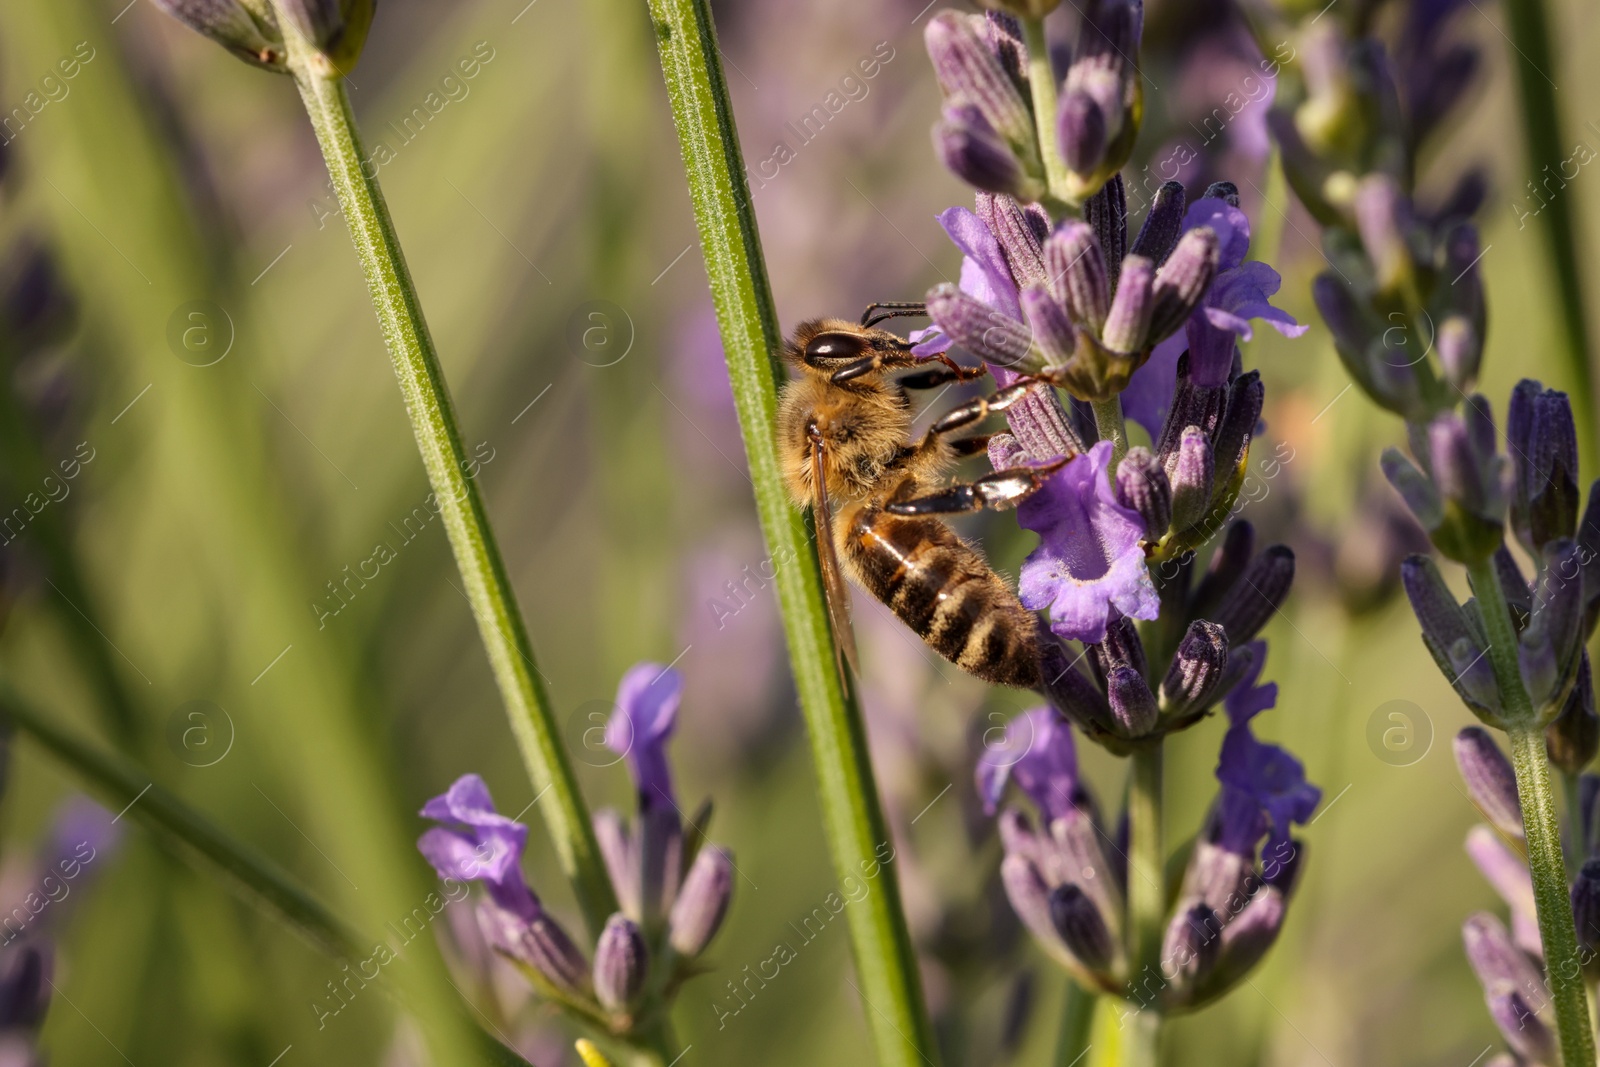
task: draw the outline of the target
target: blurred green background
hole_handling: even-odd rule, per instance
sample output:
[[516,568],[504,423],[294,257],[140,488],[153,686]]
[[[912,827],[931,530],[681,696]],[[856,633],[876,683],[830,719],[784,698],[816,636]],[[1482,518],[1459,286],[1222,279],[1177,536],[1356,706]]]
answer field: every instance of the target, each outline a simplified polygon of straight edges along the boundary
[[[95,456],[49,514],[84,561],[81,590],[50,581],[42,521],[7,546],[5,676],[79,733],[109,743],[88,650],[94,643],[137,709],[136,750],[158,779],[279,862],[365,930],[398,921],[429,892],[433,876],[413,850],[420,804],[465,771],[481,772],[508,814],[532,801],[439,523],[408,540],[398,530],[428,492],[359,271],[290,82],[239,63],[140,0],[12,0],[0,14],[0,106],[15,108],[75,49],[93,58],[11,137],[0,201],[2,248],[35,238],[53,248],[77,310],[70,329],[11,372],[39,458],[52,466],[86,441]],[[716,798],[712,837],[733,847],[743,874],[709,974],[687,985],[675,1011],[686,1063],[859,1063],[871,1058],[842,924],[829,928],[744,1011],[717,1027],[723,985],[836,888],[826,853],[699,255],[644,5],[634,0],[383,0],[351,92],[369,144],[393,149],[379,172],[452,385],[465,434],[585,791],[593,803],[629,803],[625,773],[592,740],[621,671],[641,658],[676,663],[688,679],[675,760],[686,800]],[[1261,455],[1291,456],[1246,516],[1299,553],[1301,581],[1269,635],[1280,706],[1260,726],[1303,758],[1326,799],[1307,835],[1311,862],[1281,943],[1247,986],[1169,1032],[1169,1064],[1466,1065],[1497,1040],[1458,944],[1462,918],[1497,902],[1460,850],[1475,813],[1458,786],[1448,740],[1468,718],[1423,651],[1409,612],[1380,578],[1397,546],[1374,457],[1401,429],[1350,390],[1309,300],[1316,230],[1242,150],[1230,156],[1258,231],[1253,252],[1284,271],[1283,305],[1316,327],[1297,342],[1266,332],[1245,351],[1269,382]],[[912,0],[745,0],[716,11],[783,323],[917,295],[959,267],[933,216],[968,194],[934,163],[927,136],[939,100],[920,43],[928,10]],[[316,1005],[337,966],[121,821],[124,843],[63,924],[45,1045],[55,1064],[419,1064],[413,1014],[374,989],[319,1029]],[[858,600],[873,746],[904,863],[901,875],[931,1003],[955,1063],[1046,1063],[1062,998],[1062,979],[1019,935],[992,883],[999,850],[972,797],[970,762],[984,732],[1025,705],[957,675],[874,605]],[[1488,164],[1494,188],[1482,217],[1491,323],[1484,389],[1497,403],[1523,374],[1561,385],[1552,294],[1539,234],[1511,209],[1524,179],[1499,11],[1477,4],[1456,30],[1484,47],[1489,69],[1420,187],[1441,188],[1467,162]],[[565,1024],[527,1000],[453,915],[406,951],[449,958],[456,988],[543,1066],[573,1061]],[[1146,157],[1174,138],[1215,85],[1163,59],[1201,16],[1172,0],[1149,3]],[[16,743],[3,811],[4,855],[25,866],[75,777],[26,740]],[[1556,4],[1569,138],[1600,147],[1600,72],[1581,62],[1600,36],[1593,4]],[[1210,798],[1221,727],[1209,721],[1169,745],[1172,841],[1193,833]],[[221,308],[218,363],[181,358],[170,329],[196,300]],[[787,129],[874,54],[881,70],[804,146]],[[533,817],[529,877],[557,913],[576,914]],[[1012,574],[1032,541],[1003,522],[968,528]],[[1097,750],[1084,756],[1103,803],[1116,804],[1123,768]],[[332,592],[381,542],[402,547],[375,579]],[[1585,169],[1567,190],[1585,222],[1600,217],[1600,180]],[[34,485],[14,455],[1,480],[11,509]],[[1408,745],[1374,743],[1394,711],[1408,716]],[[432,92],[446,104],[403,127]]]

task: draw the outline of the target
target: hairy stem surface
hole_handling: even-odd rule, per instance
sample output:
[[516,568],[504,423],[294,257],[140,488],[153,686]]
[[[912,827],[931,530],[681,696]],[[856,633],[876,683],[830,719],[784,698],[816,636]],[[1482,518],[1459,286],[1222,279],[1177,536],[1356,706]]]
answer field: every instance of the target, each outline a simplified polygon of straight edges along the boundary
[[1163,836],[1163,749],[1160,743],[1132,754],[1128,806],[1129,840],[1128,907],[1128,953],[1134,1011],[1125,1020],[1123,1067],[1153,1067],[1157,1062],[1161,1019],[1157,999],[1160,989],[1159,960],[1165,902]]
[[777,567],[776,582],[791,665],[807,727],[826,834],[837,876],[866,879],[872,892],[846,912],[864,1016],[872,1032],[879,1064],[907,1067],[931,1064],[938,1053],[922,1000],[918,972],[900,900],[892,845],[876,788],[857,698],[845,674],[836,664],[836,645],[826,608],[816,551],[807,523],[786,498],[776,438],[777,392],[782,374],[778,356],[782,343],[708,0],[648,0],[717,316],[763,533]]

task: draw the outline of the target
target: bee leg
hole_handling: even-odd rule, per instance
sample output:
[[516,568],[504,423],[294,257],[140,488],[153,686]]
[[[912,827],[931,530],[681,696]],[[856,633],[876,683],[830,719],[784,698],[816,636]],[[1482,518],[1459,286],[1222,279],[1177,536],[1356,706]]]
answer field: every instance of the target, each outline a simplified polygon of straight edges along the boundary
[[989,396],[977,398],[953,409],[936,421],[928,430],[928,437],[937,437],[974,424],[994,413],[1003,412],[1032,392],[1046,385],[1042,380],[1029,378],[998,390]]
[[993,434],[981,434],[970,437],[956,439],[948,442],[948,446],[954,455],[963,457],[985,453]]
[[891,499],[883,510],[893,514],[909,516],[968,513],[986,509],[999,511],[1014,508],[1042,487],[1048,476],[1069,462],[1069,457],[1061,457],[1051,463],[1037,467],[1018,467],[999,470],[968,483],[958,483],[936,492],[902,499]]
[[[923,317],[926,313],[926,303],[918,301],[898,301],[896,302],[881,302],[870,304],[861,317],[860,324],[864,327],[871,327],[884,320],[897,317]],[[880,310],[887,313],[874,314]]]
[[962,382],[975,380],[987,374],[987,367],[983,363],[973,367],[964,366],[941,354],[935,358],[945,366],[931,369],[912,374],[896,379],[896,383],[905,389],[917,390],[933,388],[953,382]]

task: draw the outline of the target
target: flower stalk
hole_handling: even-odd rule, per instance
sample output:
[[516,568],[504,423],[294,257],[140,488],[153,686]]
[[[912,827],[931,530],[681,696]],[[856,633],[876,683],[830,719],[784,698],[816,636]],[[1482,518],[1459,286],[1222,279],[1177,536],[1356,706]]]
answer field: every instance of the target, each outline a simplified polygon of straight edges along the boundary
[[[1057,85],[1042,17],[1022,17],[1020,21],[1028,54],[1028,75],[1039,148],[1044,166],[1049,198],[1063,209],[1073,202],[1070,195],[1071,176],[1060,150],[1056,120],[1058,109]],[[1058,217],[1062,211],[1053,211]]]
[[785,495],[775,436],[781,338],[708,0],[648,0],[718,320],[764,539],[772,556],[796,561],[776,571],[776,584],[794,678],[807,725],[827,838],[839,877],[877,871],[877,889],[847,913],[855,966],[880,1065],[910,1067],[932,1062],[936,1048],[921,995],[920,980],[900,900],[891,841],[868,756],[865,733],[854,686],[839,667],[811,531]]
[[1518,664],[1518,640],[1503,589],[1492,562],[1487,559],[1468,568],[1473,590],[1480,604],[1489,643],[1488,655],[1506,710],[1507,725],[1527,847],[1541,942],[1564,1062],[1568,1064],[1594,1064],[1596,1054],[1569,893],[1560,829],[1546,752],[1545,733],[1531,706]]
[[426,469],[510,723],[534,789],[545,797],[539,803],[560,863],[591,929],[597,932],[616,904],[573,773],[564,753],[516,599],[474,481],[467,476],[468,463],[450,396],[410,273],[376,179],[363,168],[365,158],[342,76],[331,60],[303,36],[282,10],[282,0],[274,0],[285,37],[287,62],[316,135],[360,261]]
[[1158,1003],[1144,986],[1150,974],[1159,974],[1162,931],[1167,908],[1164,883],[1163,804],[1163,746],[1160,741],[1132,753],[1127,811],[1129,829],[1128,916],[1128,942],[1129,972],[1139,1006],[1133,1013],[1123,1048],[1122,1067],[1155,1067],[1159,1053],[1160,1019]]

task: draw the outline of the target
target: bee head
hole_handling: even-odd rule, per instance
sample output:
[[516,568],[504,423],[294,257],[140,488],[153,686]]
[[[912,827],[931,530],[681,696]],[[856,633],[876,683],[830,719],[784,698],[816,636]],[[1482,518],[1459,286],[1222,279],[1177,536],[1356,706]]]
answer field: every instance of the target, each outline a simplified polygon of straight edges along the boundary
[[871,327],[864,327],[842,319],[821,319],[801,324],[785,351],[786,358],[799,368],[838,383],[842,383],[910,362],[910,344],[891,332]]

